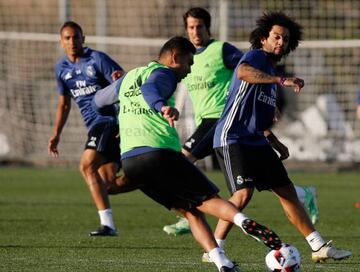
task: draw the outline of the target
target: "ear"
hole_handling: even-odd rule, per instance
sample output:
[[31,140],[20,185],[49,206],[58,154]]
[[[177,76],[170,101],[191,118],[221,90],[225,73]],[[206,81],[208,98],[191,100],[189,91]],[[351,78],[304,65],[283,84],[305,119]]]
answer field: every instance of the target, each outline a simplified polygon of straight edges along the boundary
[[171,53],[171,61],[173,64],[177,64],[178,63],[179,55],[177,51],[178,50],[173,50]]
[[262,45],[264,45],[265,41],[266,43],[266,38],[262,37],[260,40]]

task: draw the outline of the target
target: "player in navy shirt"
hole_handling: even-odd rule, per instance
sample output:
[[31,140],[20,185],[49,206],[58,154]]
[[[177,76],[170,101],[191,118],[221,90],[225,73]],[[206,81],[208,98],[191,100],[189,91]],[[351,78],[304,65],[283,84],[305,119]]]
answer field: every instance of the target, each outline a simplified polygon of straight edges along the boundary
[[92,99],[97,91],[105,87],[124,73],[123,69],[105,53],[83,47],[85,37],[80,26],[76,22],[69,21],[64,23],[60,30],[61,44],[67,54],[56,64],[55,71],[59,96],[55,124],[52,135],[49,140],[48,147],[49,154],[55,157],[60,156],[57,148],[62,130],[67,120],[71,106],[71,97],[75,101],[79,108],[88,131],[88,139],[80,163],[80,171],[88,186],[99,213],[101,226],[98,230],[91,232],[89,236],[116,236],[116,229],[113,220],[107,190],[115,181],[117,171],[120,165],[118,130],[116,111],[115,106],[110,106],[104,109],[101,114],[93,110],[91,103]]
[[[250,36],[250,42],[252,46],[252,50],[244,55],[237,66],[231,83],[225,108],[217,126],[214,139],[214,147],[222,169],[226,177],[228,188],[232,195],[230,201],[241,210],[250,201],[255,187],[258,191],[271,190],[278,196],[285,212],[291,222],[306,239],[313,252],[312,259],[317,262],[330,258],[338,260],[349,257],[352,253],[347,250],[337,249],[323,239],[315,229],[298,198],[293,184],[289,178],[285,169],[280,159],[271,147],[264,134],[265,130],[270,127],[273,121],[276,106],[277,90],[277,84],[291,88],[298,93],[304,87],[304,81],[296,77],[283,78],[275,75],[275,65],[281,58],[297,48],[302,35],[301,26],[281,12],[270,12],[263,15],[257,22],[257,26]],[[217,229],[214,234],[217,239],[225,239],[216,235]]]

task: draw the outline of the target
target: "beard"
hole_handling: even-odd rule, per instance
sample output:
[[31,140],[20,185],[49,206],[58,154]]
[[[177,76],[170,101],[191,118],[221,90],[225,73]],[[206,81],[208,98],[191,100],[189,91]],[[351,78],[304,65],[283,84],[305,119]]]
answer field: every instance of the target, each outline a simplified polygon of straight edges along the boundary
[[272,61],[277,62],[278,62],[282,59],[283,55],[284,54],[278,54],[268,53],[268,55]]

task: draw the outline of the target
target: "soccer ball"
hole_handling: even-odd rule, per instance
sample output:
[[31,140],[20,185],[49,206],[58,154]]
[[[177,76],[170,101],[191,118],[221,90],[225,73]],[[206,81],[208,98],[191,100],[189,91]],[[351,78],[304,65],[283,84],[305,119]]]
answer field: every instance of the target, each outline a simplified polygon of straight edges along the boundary
[[295,247],[288,244],[283,244],[281,248],[276,250],[271,250],[266,256],[265,260],[268,271],[275,272],[296,272],[300,271],[300,264],[301,260],[300,255],[298,251]]

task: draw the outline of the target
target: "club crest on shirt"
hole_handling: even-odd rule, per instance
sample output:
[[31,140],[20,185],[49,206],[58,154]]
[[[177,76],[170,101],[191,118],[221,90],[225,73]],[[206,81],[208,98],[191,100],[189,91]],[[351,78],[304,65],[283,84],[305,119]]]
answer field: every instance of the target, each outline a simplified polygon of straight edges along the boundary
[[92,77],[96,76],[95,75],[95,71],[94,67],[90,65],[91,66],[87,66],[86,68],[86,72],[87,76]]

